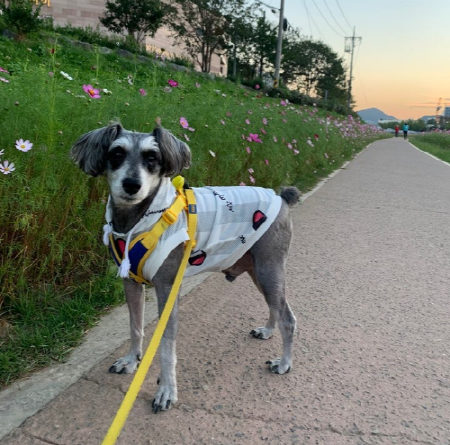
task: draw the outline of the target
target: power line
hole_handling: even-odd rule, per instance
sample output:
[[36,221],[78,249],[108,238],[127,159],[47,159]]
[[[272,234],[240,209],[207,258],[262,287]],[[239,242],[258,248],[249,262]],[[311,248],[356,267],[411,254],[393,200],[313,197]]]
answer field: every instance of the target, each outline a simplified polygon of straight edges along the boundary
[[319,27],[314,20],[312,16],[309,12],[309,10],[306,3],[306,0],[302,0],[304,1],[304,5],[307,12],[308,20],[310,19],[317,30],[322,39],[324,39],[323,35]]
[[312,32],[311,23],[311,22],[308,9],[306,5],[306,4],[305,0],[303,0],[303,2],[306,12],[308,20],[310,32],[311,38],[313,34]]
[[351,26],[345,15],[340,5],[339,0],[336,0],[336,2],[341,12],[341,13],[350,29],[352,30],[353,29],[352,24]]
[[337,35],[341,37],[345,37],[346,36],[342,35],[331,25],[323,14],[319,7],[317,5],[315,0],[312,0],[317,9],[322,17],[328,25]]
[[330,14],[337,25],[342,31],[345,35],[346,32],[341,26],[333,14],[333,13],[330,8],[326,0],[324,0],[324,2]]

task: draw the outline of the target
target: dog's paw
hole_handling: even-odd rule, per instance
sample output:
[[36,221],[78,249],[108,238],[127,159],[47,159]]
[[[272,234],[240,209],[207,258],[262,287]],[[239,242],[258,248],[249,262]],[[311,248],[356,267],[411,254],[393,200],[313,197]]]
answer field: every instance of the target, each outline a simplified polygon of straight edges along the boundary
[[160,411],[169,410],[172,404],[176,403],[177,399],[177,391],[176,387],[171,386],[161,385],[158,390],[152,403],[152,409],[155,414]]
[[261,327],[254,329],[249,333],[254,337],[260,339],[268,339],[273,335],[274,329],[272,329],[265,327]]
[[268,364],[271,371],[272,372],[278,374],[285,374],[289,372],[291,368],[291,364],[287,363],[283,363],[283,360],[279,358],[275,359],[266,361],[266,364]]
[[140,361],[140,356],[132,356],[128,355],[117,360],[114,363],[109,369],[109,373],[117,373],[121,374],[126,372],[127,374],[132,373],[136,370],[139,365]]

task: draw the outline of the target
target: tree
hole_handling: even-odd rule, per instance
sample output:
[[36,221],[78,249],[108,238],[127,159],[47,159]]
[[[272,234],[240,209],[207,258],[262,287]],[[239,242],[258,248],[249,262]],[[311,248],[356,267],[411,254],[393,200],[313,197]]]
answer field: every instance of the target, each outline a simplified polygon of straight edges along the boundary
[[174,33],[175,40],[178,44],[182,43],[191,57],[195,60],[203,72],[210,72],[211,68],[211,63],[213,54],[226,49],[228,45],[229,33],[232,24],[242,11],[244,6],[245,0],[174,0],[173,3],[177,10],[176,15],[171,21],[170,26]]
[[253,49],[254,57],[258,62],[259,68],[259,77],[263,76],[264,67],[269,63],[273,65],[275,63],[275,59],[277,43],[278,27],[271,24],[270,22],[266,21],[265,15],[257,19],[256,25],[251,41]]
[[31,32],[36,31],[42,26],[42,21],[39,16],[42,4],[38,4],[35,8],[30,0],[0,0],[0,15],[3,15],[3,18],[5,25],[15,31],[21,39]]
[[327,90],[330,97],[341,101],[345,99],[346,90],[345,79],[345,72],[342,59],[329,47],[325,43],[300,38],[298,33],[287,35],[283,47],[282,72],[281,77],[286,84],[297,87],[297,89],[308,95],[314,94],[324,98]]
[[99,17],[100,21],[106,28],[115,33],[122,34],[126,31],[128,35],[135,43],[139,45],[143,44],[146,36],[153,36],[160,27],[164,24],[165,18],[172,12],[172,8],[165,3],[159,0],[106,0],[106,9],[104,17]]

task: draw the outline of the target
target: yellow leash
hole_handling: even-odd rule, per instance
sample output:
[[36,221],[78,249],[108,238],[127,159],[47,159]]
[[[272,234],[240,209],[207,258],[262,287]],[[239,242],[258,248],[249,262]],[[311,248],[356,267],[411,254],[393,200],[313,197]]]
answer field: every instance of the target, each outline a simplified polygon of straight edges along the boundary
[[178,271],[169,296],[161,316],[151,339],[149,345],[133,379],[122,403],[101,445],[114,445],[117,440],[135,401],[158,348],[174,306],[181,284],[190,254],[195,244],[195,237],[197,222],[195,195],[191,189],[182,190],[186,195],[188,206],[188,230],[189,240],[186,245],[183,258]]

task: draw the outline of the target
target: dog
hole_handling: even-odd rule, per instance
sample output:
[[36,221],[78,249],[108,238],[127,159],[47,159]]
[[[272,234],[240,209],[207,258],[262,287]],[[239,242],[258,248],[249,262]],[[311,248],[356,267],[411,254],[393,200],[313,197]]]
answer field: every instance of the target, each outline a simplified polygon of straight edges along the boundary
[[[71,159],[87,174],[94,177],[105,174],[110,190],[107,212],[109,219],[107,226],[112,234],[130,238],[131,231],[136,236],[141,230],[139,223],[147,218],[159,218],[166,207],[155,208],[156,202],[172,202],[175,196],[169,179],[190,166],[191,154],[189,146],[161,127],[150,133],[128,131],[118,122],[113,122],[106,127],[91,131],[81,136],[71,149]],[[271,221],[269,216],[258,208],[253,214],[248,231],[249,236],[240,235],[236,243],[242,251],[230,261],[217,265],[212,269],[205,268],[204,259],[211,243],[207,237],[205,249],[190,253],[191,276],[197,273],[197,269],[222,271],[229,282],[246,271],[264,296],[269,308],[269,319],[265,326],[253,329],[250,334],[257,339],[270,339],[278,323],[283,343],[282,357],[265,362],[273,373],[282,374],[288,373],[292,366],[293,337],[296,326],[296,319],[285,297],[285,267],[292,235],[292,225],[289,209],[299,202],[300,192],[294,187],[283,188],[279,197],[272,190],[241,186],[224,188],[205,187],[193,189],[198,199],[214,200],[223,205],[223,217],[230,223],[252,206],[237,206],[227,196],[232,192],[238,201],[241,193],[269,193],[267,206],[276,208]],[[152,408],[155,413],[169,409],[177,400],[176,365],[175,345],[178,325],[178,308],[175,304],[160,345],[161,368],[158,382],[159,386],[154,399]],[[128,355],[117,360],[108,370],[113,373],[133,373],[139,365],[142,355],[144,301],[144,286],[125,275],[123,280],[126,299],[130,315],[131,344]],[[151,281],[156,291],[160,316],[164,307],[183,256],[185,239],[183,233],[180,238],[173,238],[172,246],[162,250],[163,260],[151,269],[145,262],[144,273],[146,280]],[[198,237],[207,218],[200,212],[198,216]],[[260,230],[261,224],[269,227],[252,242],[248,240]],[[181,212],[179,220],[186,216]],[[205,215],[210,213],[207,208]]]

